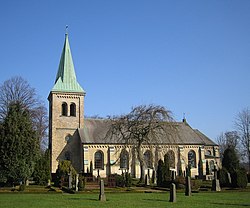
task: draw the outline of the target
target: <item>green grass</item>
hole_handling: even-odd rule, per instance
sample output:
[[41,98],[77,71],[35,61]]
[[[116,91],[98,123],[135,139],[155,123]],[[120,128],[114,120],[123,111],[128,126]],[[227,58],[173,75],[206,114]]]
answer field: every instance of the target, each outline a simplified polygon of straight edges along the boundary
[[184,193],[177,193],[177,203],[172,203],[168,202],[169,198],[169,192],[164,193],[106,193],[107,202],[100,202],[98,199],[98,193],[92,194],[85,193],[79,194],[41,194],[19,193],[4,193],[0,194],[0,207],[3,208],[7,207],[9,208],[13,207],[26,208],[47,208],[51,207],[56,208],[72,208],[78,208],[99,207],[97,208],[107,207],[111,208],[120,207],[124,208],[129,207],[141,207],[145,208],[149,207],[162,208],[160,207],[191,208],[221,208],[250,207],[250,192],[214,192],[196,193],[189,197],[184,196]]

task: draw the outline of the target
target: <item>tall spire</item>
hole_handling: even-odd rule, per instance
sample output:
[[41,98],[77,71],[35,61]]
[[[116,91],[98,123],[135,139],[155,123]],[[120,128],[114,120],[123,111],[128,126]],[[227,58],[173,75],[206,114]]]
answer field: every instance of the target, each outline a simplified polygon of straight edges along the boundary
[[63,50],[61,56],[59,67],[58,69],[54,87],[52,89],[53,92],[58,92],[56,91],[63,92],[76,92],[85,93],[83,89],[77,81],[72,57],[69,43],[68,36],[67,27],[66,25],[66,29],[65,40]]

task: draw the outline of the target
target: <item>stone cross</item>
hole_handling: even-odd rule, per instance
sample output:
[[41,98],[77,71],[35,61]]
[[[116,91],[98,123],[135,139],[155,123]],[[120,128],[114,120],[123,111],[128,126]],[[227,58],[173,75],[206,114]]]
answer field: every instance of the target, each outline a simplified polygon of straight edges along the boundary
[[189,176],[186,176],[186,180],[185,191],[185,195],[187,196],[191,196],[191,181]]
[[169,202],[176,202],[176,185],[173,183],[171,183],[170,188],[170,198]]
[[100,180],[100,189],[99,200],[102,201],[106,201],[106,197],[104,191],[104,181],[102,180]]
[[215,192],[220,191],[221,191],[220,185],[217,174],[218,171],[216,163],[214,166],[214,178],[212,182],[212,191],[217,191]]

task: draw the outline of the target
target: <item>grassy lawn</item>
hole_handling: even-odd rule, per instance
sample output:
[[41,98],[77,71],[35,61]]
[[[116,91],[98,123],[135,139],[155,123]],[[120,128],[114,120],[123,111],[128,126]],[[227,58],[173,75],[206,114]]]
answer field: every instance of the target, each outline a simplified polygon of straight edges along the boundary
[[58,207],[71,208],[105,207],[113,208],[114,207],[141,207],[145,208],[150,207],[158,207],[193,208],[221,208],[250,207],[250,192],[216,192],[218,193],[211,192],[195,193],[190,197],[184,196],[184,193],[177,193],[177,203],[172,203],[168,202],[169,198],[169,192],[164,193],[106,193],[107,202],[102,202],[98,201],[98,193],[94,193],[90,194],[86,193],[80,194],[67,194],[63,193],[51,194],[11,193],[4,193],[0,194],[0,207],[3,208],[7,207],[9,208],[13,207],[26,208],[47,208],[51,207],[56,208]]

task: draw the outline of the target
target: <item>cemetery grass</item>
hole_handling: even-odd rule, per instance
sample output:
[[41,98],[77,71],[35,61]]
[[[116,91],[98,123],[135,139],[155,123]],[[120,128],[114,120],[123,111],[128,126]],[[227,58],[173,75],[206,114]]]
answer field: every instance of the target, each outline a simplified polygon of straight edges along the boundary
[[98,200],[99,194],[97,193],[86,193],[70,194],[60,193],[50,194],[46,193],[42,194],[20,193],[0,193],[0,208],[7,208],[15,207],[24,208],[46,208],[51,207],[55,208],[60,207],[71,208],[89,208],[96,207],[103,208],[101,207],[115,208],[119,207],[123,208],[140,207],[146,208],[153,207],[162,208],[160,207],[189,208],[212,208],[221,208],[250,207],[250,196],[249,192],[240,192],[231,191],[227,192],[210,192],[194,193],[189,197],[185,196],[184,193],[177,193],[177,202],[175,203],[168,202],[169,198],[169,192],[159,193],[106,193],[107,202],[102,202]]

